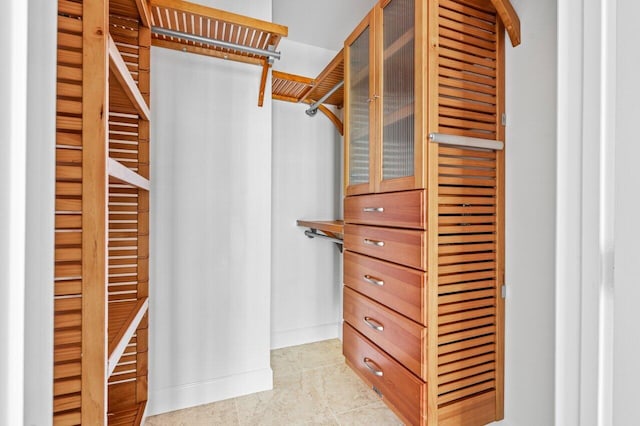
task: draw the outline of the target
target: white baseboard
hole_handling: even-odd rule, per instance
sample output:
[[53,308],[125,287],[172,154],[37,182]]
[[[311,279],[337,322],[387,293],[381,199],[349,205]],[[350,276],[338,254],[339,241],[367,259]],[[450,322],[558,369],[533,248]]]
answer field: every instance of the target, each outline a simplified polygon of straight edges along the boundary
[[284,331],[278,332],[274,332],[271,337],[271,349],[276,349],[321,341],[330,339],[341,338],[341,322],[328,324],[318,326]]
[[150,416],[210,403],[258,392],[269,390],[273,389],[273,371],[269,368],[206,381],[158,390],[150,390],[147,411],[147,415]]

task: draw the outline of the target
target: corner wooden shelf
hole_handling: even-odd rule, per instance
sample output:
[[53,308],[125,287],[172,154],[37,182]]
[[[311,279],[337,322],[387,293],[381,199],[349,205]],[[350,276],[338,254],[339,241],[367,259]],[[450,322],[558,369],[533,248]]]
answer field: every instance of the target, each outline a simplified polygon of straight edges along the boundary
[[108,40],[109,62],[110,69],[114,78],[117,81],[127,97],[130,101],[135,109],[140,115],[144,119],[148,121],[150,118],[150,112],[145,100],[131,74],[111,35],[109,35]]
[[111,158],[108,158],[108,172],[109,176],[128,184],[132,185],[144,190],[149,191],[150,189],[150,184],[149,180],[123,165],[119,162]]
[[[272,73],[272,99],[295,103],[312,104],[321,99],[344,80],[344,57],[342,49],[315,79],[274,70]],[[344,90],[341,86],[331,94],[318,108],[321,111],[332,121],[342,136],[344,131],[342,121],[329,109],[325,105],[331,105],[341,109],[344,103]]]
[[137,300],[113,303],[109,303],[108,322],[108,366],[107,375],[111,376],[123,353],[141,321],[148,309],[148,297]]

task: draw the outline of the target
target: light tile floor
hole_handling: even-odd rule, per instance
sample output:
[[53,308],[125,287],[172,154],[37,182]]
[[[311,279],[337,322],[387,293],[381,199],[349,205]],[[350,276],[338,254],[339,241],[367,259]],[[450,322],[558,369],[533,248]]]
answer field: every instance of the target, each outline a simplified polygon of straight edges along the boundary
[[341,350],[341,342],[336,339],[271,351],[271,364],[274,374],[274,390],[267,391],[151,417],[146,420],[146,426],[203,425],[245,426],[264,425],[341,425],[362,425],[373,426],[402,425],[401,421],[386,406],[372,390],[368,387],[345,365]]

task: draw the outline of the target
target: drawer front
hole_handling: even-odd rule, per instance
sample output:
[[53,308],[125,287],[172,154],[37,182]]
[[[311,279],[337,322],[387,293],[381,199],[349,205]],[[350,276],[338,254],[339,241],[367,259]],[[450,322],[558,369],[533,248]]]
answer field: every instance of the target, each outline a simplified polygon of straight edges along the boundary
[[425,383],[414,376],[401,365],[371,343],[345,322],[343,329],[343,353],[347,362],[363,380],[382,394],[383,401],[390,405],[403,420],[412,425],[422,424],[423,413],[422,407],[426,415],[426,408],[421,405],[426,387]]
[[426,326],[426,273],[413,269],[361,255],[353,252],[345,251],[343,256],[344,262],[344,284],[349,287],[367,296],[421,324]]
[[407,228],[426,229],[425,191],[421,190],[404,192],[366,195],[346,197],[344,204],[344,218],[346,223],[350,223],[385,226]]
[[417,269],[426,270],[426,235],[425,231],[395,229],[347,224],[344,229],[344,249],[356,252],[392,262],[412,267]]
[[394,358],[417,376],[426,381],[426,368],[422,368],[426,363],[425,351],[426,347],[426,328],[373,301],[345,286],[344,291],[344,320],[366,337]]

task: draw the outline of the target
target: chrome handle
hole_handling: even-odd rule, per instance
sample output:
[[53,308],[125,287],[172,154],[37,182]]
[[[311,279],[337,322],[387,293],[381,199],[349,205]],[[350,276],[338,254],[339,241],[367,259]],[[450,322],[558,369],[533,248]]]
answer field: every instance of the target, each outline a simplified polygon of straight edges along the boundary
[[367,239],[364,239],[364,243],[368,245],[373,245],[378,247],[382,247],[385,245],[384,241],[379,241]]
[[376,376],[381,377],[383,376],[383,372],[370,358],[364,357],[363,360],[364,365]]
[[369,275],[364,275],[363,278],[365,281],[371,284],[379,286],[383,286],[385,282]]
[[364,323],[368,325],[371,328],[375,330],[380,332],[384,331],[384,326],[376,320],[370,317],[364,317],[363,319]]
[[363,212],[377,212],[381,213],[384,212],[384,208],[382,207],[365,207],[364,209],[363,207]]

